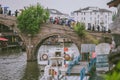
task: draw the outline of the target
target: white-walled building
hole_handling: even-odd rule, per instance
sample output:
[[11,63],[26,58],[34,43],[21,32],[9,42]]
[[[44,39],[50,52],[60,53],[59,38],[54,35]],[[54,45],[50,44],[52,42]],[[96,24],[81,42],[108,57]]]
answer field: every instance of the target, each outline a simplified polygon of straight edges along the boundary
[[69,15],[67,14],[65,14],[55,9],[48,9],[49,13],[50,13],[50,17],[56,18],[55,17],[65,18],[69,18]]
[[100,31],[104,30],[108,31],[109,27],[109,26],[112,22],[112,11],[110,11],[106,9],[101,9],[97,7],[85,7],[87,8],[80,9],[73,12],[72,11],[72,15],[76,21],[82,22],[85,23],[86,27],[86,29],[87,29],[91,30],[89,29],[93,30],[94,27],[94,30],[98,30],[98,27]]

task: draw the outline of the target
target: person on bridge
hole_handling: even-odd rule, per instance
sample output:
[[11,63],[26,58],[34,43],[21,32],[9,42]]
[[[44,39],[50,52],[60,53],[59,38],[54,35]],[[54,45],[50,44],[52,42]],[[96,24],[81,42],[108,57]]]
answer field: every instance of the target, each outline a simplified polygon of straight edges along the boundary
[[8,13],[8,15],[11,15],[11,10],[9,10]]
[[3,14],[3,10],[1,4],[0,7],[0,14]]
[[19,12],[16,10],[15,13],[16,18]]
[[100,30],[100,26],[98,24],[97,29],[99,33]]

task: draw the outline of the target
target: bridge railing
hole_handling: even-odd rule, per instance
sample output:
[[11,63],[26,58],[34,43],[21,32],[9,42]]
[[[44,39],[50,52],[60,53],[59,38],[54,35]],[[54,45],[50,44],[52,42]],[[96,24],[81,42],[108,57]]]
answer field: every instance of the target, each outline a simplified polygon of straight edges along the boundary
[[79,64],[80,58],[81,60],[80,56],[80,55],[76,57],[72,60],[74,61],[71,61],[68,65],[68,67],[67,72],[69,76],[71,73],[72,68],[76,65]]
[[84,66],[80,72],[80,80],[83,80],[85,76],[85,72],[86,70]]
[[9,20],[11,20],[16,21],[16,17],[14,16],[9,16],[4,14],[0,14],[0,19]]
[[94,65],[95,67],[96,59],[97,58],[93,58],[93,60],[92,58],[87,66],[88,69],[88,73],[92,68]]

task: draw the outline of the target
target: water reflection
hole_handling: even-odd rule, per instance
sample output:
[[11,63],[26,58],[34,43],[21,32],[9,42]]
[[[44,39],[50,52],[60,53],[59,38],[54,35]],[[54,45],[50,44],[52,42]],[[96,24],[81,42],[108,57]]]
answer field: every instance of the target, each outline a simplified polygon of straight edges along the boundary
[[90,76],[89,80],[106,80],[103,78],[103,74],[93,73],[91,77]]
[[4,52],[1,52],[0,57],[0,80],[20,80],[23,75],[24,69],[25,69],[26,61],[26,54],[21,52],[18,53],[14,52],[15,53],[8,52],[10,53],[6,52],[8,53]]
[[[39,67],[37,63],[38,62],[26,62],[27,58],[26,60],[27,57],[26,52],[21,52],[21,50],[13,50],[11,51],[4,51],[0,52],[0,80],[40,80],[41,77],[43,73],[42,74],[39,70]],[[96,76],[96,74],[89,80],[97,80],[98,78],[98,76]],[[99,77],[99,80],[103,80],[104,79],[100,79]],[[73,48],[75,48],[74,45]],[[51,47],[50,48],[51,50]]]
[[19,49],[13,49],[15,50],[11,49],[13,50],[8,50],[0,51],[0,80],[39,80],[40,76],[39,78],[40,74],[37,62],[29,62],[25,61],[27,60],[27,57],[26,52],[21,52],[21,50]]
[[27,63],[24,73],[25,71],[23,78],[20,80],[39,80],[39,76],[40,74],[39,69],[37,63],[38,62],[27,62]]

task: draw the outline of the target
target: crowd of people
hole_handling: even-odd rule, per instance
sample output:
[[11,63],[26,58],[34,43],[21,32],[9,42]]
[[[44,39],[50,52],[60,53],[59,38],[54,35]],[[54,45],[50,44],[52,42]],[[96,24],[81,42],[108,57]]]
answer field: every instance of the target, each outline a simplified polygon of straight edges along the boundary
[[17,17],[19,12],[18,11],[17,9],[13,14],[11,12],[11,10],[8,10],[8,7],[2,7],[0,4],[0,14],[10,15],[11,17],[11,14],[13,17],[13,15]]
[[[72,30],[74,26],[76,26],[77,23],[81,23],[80,22],[73,20],[75,19],[70,19],[57,17],[53,18],[54,17],[50,17],[49,20],[49,22],[53,24],[64,25],[70,27]],[[108,32],[106,30],[106,27],[105,26],[101,26],[97,25],[98,26],[92,25],[94,26],[89,26],[87,29],[87,30],[92,31],[104,32]],[[108,30],[109,34],[111,32],[109,28]]]
[[55,24],[69,26],[67,27],[73,28],[76,23],[76,21],[72,19],[63,18],[57,17],[54,18],[52,17],[49,18],[50,23]]

